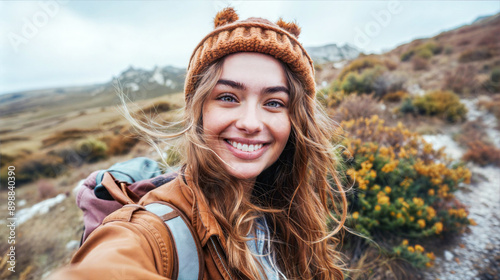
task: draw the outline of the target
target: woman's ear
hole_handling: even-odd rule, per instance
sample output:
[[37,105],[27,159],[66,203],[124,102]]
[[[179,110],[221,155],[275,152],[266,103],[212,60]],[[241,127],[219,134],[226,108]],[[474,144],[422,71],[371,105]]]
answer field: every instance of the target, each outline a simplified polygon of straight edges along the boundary
[[276,23],[277,25],[283,29],[284,29],[293,35],[298,39],[299,35],[300,35],[301,29],[295,22],[285,22],[281,17]]
[[214,19],[214,28],[216,28],[223,25],[229,24],[238,20],[240,18],[239,17],[233,7],[227,7],[223,9],[223,10],[218,12]]

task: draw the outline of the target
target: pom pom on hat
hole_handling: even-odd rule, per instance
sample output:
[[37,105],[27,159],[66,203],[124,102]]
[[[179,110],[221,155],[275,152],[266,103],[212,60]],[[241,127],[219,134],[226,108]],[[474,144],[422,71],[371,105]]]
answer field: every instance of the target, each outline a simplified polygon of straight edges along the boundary
[[297,38],[299,37],[301,30],[301,28],[294,22],[285,22],[281,17],[276,23],[278,26],[284,29],[293,35]]
[[218,12],[214,19],[214,28],[231,23],[236,21],[240,18],[239,17],[233,7],[228,7],[221,10],[223,11]]

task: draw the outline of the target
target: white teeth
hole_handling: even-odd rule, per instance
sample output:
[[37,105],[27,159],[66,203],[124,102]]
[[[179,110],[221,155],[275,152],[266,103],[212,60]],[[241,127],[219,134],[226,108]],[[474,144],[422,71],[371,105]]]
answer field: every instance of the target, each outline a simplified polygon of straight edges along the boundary
[[228,141],[233,147],[239,150],[246,152],[252,152],[261,149],[263,146],[263,144],[253,144],[247,145],[249,144],[243,144],[232,141]]

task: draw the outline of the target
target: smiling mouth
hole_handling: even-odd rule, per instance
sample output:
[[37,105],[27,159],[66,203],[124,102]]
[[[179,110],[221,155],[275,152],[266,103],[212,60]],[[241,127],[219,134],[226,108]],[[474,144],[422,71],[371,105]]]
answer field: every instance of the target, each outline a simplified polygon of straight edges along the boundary
[[236,149],[245,152],[252,152],[260,150],[266,144],[244,144],[234,141],[228,140],[224,140],[231,145]]

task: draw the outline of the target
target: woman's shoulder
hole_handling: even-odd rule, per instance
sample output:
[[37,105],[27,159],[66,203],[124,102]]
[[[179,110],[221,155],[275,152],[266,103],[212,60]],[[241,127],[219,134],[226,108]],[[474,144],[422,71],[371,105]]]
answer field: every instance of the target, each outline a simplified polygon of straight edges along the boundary
[[174,179],[167,182],[159,186],[145,194],[141,199],[138,204],[142,205],[146,205],[155,202],[165,202],[176,205],[180,203],[192,203],[193,198],[191,192],[187,189],[187,185],[183,181],[182,175],[178,174]]

